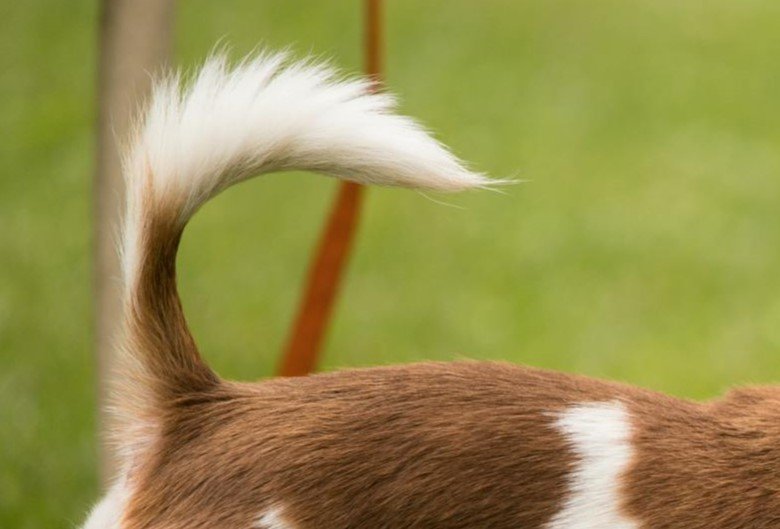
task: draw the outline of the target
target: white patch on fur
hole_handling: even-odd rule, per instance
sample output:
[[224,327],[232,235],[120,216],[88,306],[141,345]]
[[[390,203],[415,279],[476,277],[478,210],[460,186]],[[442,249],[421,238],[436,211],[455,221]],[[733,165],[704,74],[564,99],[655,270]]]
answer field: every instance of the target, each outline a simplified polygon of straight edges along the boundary
[[293,526],[283,519],[281,508],[276,507],[271,509],[270,509],[261,515],[254,527],[256,529],[293,529]]
[[615,402],[587,403],[569,408],[561,414],[555,424],[570,443],[578,459],[578,464],[570,477],[569,490],[562,508],[547,525],[547,529],[638,529],[638,524],[621,513],[621,477],[626,470],[632,457],[630,416],[622,403]]
[[121,529],[121,523],[125,509],[131,494],[125,477],[122,477],[112,486],[104,497],[91,511],[82,529]]
[[127,187],[127,204],[122,245],[122,259],[125,287],[131,292],[143,242],[144,223],[151,211],[164,206],[175,208],[182,226],[206,200],[232,185],[260,173],[294,169],[314,171],[366,184],[403,186],[450,192],[489,184],[489,180],[464,168],[463,164],[412,119],[393,114],[394,98],[385,92],[372,93],[370,80],[347,80],[327,66],[306,62],[290,63],[283,54],[261,54],[230,68],[224,56],[210,57],[191,82],[185,84],[178,73],[156,82],[148,108],[137,128],[124,161],[124,171]]

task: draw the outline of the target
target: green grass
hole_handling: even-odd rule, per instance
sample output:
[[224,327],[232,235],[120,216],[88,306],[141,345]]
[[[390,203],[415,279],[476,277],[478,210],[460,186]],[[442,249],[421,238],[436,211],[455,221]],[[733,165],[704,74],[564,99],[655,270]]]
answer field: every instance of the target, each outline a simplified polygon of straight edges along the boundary
[[[324,358],[324,368],[460,357],[502,359],[623,380],[686,397],[710,398],[732,384],[780,379],[780,131],[779,4],[773,0],[657,1],[624,0],[436,1],[393,0],[388,9],[387,81],[401,97],[403,110],[418,117],[476,168],[497,176],[517,176],[530,182],[509,188],[506,194],[476,193],[444,199],[455,207],[443,206],[415,192],[371,190],[357,248]],[[92,177],[97,5],[87,1],[0,2],[0,131],[0,386],[0,528],[70,527],[78,522],[96,495],[94,381],[90,325],[90,181]],[[224,376],[249,379],[270,375],[297,300],[307,258],[334,188],[332,180],[292,173],[249,182],[211,202],[187,231],[180,259],[183,297],[191,324],[209,360]],[[184,65],[195,65],[221,37],[240,55],[261,44],[331,57],[350,72],[360,70],[360,16],[356,2],[181,1],[176,54]]]

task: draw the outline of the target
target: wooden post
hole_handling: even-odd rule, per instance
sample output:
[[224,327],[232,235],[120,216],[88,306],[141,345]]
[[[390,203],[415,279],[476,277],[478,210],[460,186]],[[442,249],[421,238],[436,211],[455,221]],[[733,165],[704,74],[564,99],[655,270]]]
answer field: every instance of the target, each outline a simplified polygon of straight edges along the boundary
[[[303,376],[315,370],[322,345],[357,228],[364,189],[358,184],[346,182],[341,184],[310,268],[302,300],[287,343],[279,370],[280,376]],[[378,84],[381,72],[381,0],[365,0],[365,29],[364,38],[365,70]]]
[[99,44],[97,144],[96,171],[93,190],[93,235],[94,343],[96,352],[98,383],[98,425],[101,435],[100,474],[104,485],[108,484],[116,472],[116,461],[105,445],[105,432],[107,425],[105,406],[113,360],[116,335],[121,320],[118,258],[116,252],[116,240],[124,193],[117,142],[125,139],[133,113],[148,93],[151,74],[159,70],[169,58],[172,46],[172,31],[175,7],[173,0],[102,0],[101,5]]

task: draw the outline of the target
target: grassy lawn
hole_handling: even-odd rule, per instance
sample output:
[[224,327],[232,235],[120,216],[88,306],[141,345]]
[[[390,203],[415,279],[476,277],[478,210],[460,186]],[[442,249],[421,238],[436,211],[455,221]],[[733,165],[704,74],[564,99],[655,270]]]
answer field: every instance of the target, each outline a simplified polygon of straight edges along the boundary
[[[780,3],[770,0],[657,1],[653,0],[401,1],[388,2],[387,84],[400,95],[403,110],[419,118],[479,171],[529,180],[500,194],[484,192],[452,197],[430,197],[398,190],[372,190],[347,284],[327,346],[324,368],[450,358],[501,359],[623,380],[686,397],[708,398],[735,384],[780,379],[780,79]],[[72,527],[97,496],[94,379],[90,324],[90,180],[92,176],[97,6],[95,1],[1,0],[0,45],[0,289],[0,528]],[[197,216],[186,235],[180,257],[182,294],[193,330],[210,362],[225,376],[251,380],[271,374],[295,304],[308,255],[334,188],[333,181],[306,174],[285,174],[252,181],[222,195]],[[193,0],[180,3],[176,42],[180,63],[193,66],[222,38],[238,57],[260,44],[329,57],[351,72],[360,70],[360,14],[356,2]]]

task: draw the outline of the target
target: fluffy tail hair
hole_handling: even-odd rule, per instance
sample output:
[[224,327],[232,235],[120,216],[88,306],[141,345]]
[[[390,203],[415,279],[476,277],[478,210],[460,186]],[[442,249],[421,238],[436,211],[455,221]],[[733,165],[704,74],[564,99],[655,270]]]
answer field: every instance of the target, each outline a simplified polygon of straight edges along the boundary
[[145,407],[173,401],[218,385],[219,380],[202,360],[186,324],[176,287],[175,264],[177,249],[184,226],[202,204],[226,188],[255,175],[282,170],[309,170],[361,183],[451,191],[487,185],[485,177],[467,171],[459,161],[412,120],[391,113],[394,103],[390,95],[371,93],[369,80],[342,80],[328,66],[288,62],[283,55],[263,55],[246,60],[231,69],[222,55],[209,59],[192,81],[184,86],[178,73],[156,82],[148,108],[138,125],[125,158],[127,201],[121,244],[125,310],[124,356],[133,372],[131,394],[121,394],[121,398],[143,400]]

